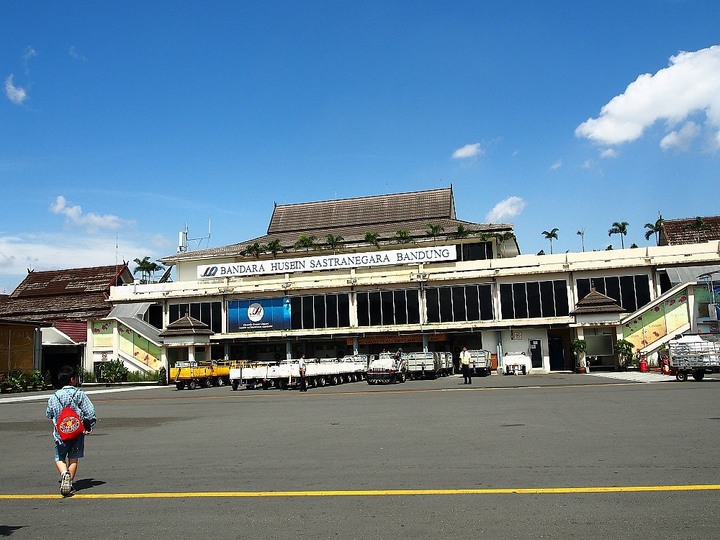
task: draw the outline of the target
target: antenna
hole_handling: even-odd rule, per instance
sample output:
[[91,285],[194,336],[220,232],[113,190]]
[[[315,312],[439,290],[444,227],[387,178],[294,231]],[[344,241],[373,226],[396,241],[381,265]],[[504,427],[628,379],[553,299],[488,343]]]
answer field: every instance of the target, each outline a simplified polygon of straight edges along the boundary
[[178,249],[178,253],[183,253],[188,251],[188,242],[196,242],[198,249],[201,245],[203,240],[207,240],[206,246],[209,247],[209,242],[211,235],[211,220],[209,217],[208,222],[208,232],[207,236],[198,237],[194,238],[189,238],[189,232],[188,227],[186,222],[184,230],[179,232]]

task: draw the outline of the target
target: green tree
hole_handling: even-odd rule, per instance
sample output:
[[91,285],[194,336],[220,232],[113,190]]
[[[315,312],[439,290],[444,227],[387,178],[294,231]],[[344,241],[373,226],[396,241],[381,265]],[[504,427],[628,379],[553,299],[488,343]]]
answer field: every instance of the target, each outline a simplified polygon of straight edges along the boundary
[[276,259],[277,253],[286,251],[285,249],[281,244],[281,242],[277,239],[275,239],[270,241],[267,245],[267,251],[271,253],[274,259],[275,257]]
[[501,233],[495,233],[492,235],[495,239],[497,243],[499,256],[504,256],[504,246],[505,242],[515,238],[514,233],[508,231]]
[[411,242],[411,240],[410,231],[406,230],[398,230],[395,234],[395,240],[400,244],[406,244]]
[[624,236],[626,236],[628,231],[628,227],[629,223],[624,221],[622,222],[614,222],[608,232],[608,235],[611,236],[614,234],[619,234],[621,241],[621,248],[624,249]]
[[306,235],[304,234],[299,237],[298,241],[294,245],[295,249],[305,249],[307,253],[310,249],[314,249],[315,245],[316,237],[311,235]]
[[457,227],[456,231],[451,234],[452,237],[460,240],[460,244],[461,248],[460,250],[461,260],[464,260],[464,255],[462,247],[464,243],[464,239],[473,234],[473,232],[460,223]]
[[342,249],[344,238],[338,235],[328,234],[326,238],[326,242],[329,248],[335,252],[338,250]]
[[550,253],[553,254],[553,240],[557,240],[558,238],[558,234],[557,234],[559,230],[558,228],[554,228],[550,231],[542,231],[542,235],[550,242]]
[[651,236],[655,235],[656,244],[659,244],[659,234],[663,231],[664,221],[661,215],[654,223],[647,223],[643,226],[647,229],[645,235],[646,240],[649,240]]
[[438,236],[444,232],[444,227],[439,224],[428,223],[426,226],[427,228],[427,235],[432,237],[434,244]]
[[136,274],[139,272],[141,273],[141,279],[146,282],[150,281],[151,277],[154,277],[155,272],[159,271],[164,269],[164,266],[160,265],[155,262],[151,261],[149,256],[145,256],[142,260],[138,258],[134,259],[136,266],[133,273]]
[[367,231],[365,235],[365,241],[371,245],[376,246],[374,247],[379,247],[379,237],[380,237],[379,233]]
[[693,221],[693,222],[686,227],[688,231],[689,230],[695,232],[696,236],[696,242],[700,244],[701,233],[709,228],[707,224],[703,218],[698,215]]
[[250,245],[249,245],[243,250],[243,254],[247,256],[251,256],[259,260],[260,255],[265,251],[265,247],[256,242]]

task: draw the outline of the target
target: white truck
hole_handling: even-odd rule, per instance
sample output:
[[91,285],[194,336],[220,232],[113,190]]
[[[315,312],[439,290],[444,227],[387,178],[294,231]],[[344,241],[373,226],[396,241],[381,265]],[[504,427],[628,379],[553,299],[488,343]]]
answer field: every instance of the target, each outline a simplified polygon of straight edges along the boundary
[[[241,385],[250,390],[260,387],[264,389],[273,388],[285,389],[298,387],[300,382],[299,359],[290,359],[285,361],[275,362],[257,362],[230,368],[230,383],[233,390],[237,390]],[[352,355],[336,359],[322,359],[314,358],[306,359],[306,382],[309,387],[332,385],[363,380],[367,371],[368,357],[364,355]]]
[[492,357],[490,351],[478,349],[468,350],[470,354],[470,369],[472,374],[486,376],[491,374],[492,368]]
[[452,374],[454,370],[452,358],[452,353],[442,352],[410,352],[405,355],[405,359],[407,366],[407,377],[411,379],[430,378],[435,378]]
[[505,375],[521,375],[519,374],[525,375],[529,373],[532,368],[532,363],[530,358],[523,352],[508,352],[502,357],[502,361],[498,368],[498,373]]
[[398,358],[396,354],[388,353],[380,353],[377,358],[371,360],[367,370],[366,379],[369,384],[379,384],[404,383],[407,378],[407,354],[401,354]]
[[670,374],[674,374],[678,381],[686,381],[689,374],[697,381],[702,381],[706,373],[720,373],[720,343],[703,340],[699,335],[688,335],[673,340],[668,343]]

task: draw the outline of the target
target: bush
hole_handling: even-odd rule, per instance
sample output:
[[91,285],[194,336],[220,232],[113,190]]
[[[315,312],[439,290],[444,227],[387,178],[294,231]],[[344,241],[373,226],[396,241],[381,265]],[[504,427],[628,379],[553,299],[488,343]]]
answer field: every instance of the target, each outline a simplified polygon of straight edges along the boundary
[[117,383],[127,379],[129,371],[120,359],[115,359],[104,363],[102,367],[102,374],[106,382],[113,383]]
[[83,368],[80,369],[80,373],[81,381],[84,382],[91,383],[96,382],[95,379],[95,375],[93,371],[86,370]]
[[5,380],[5,387],[11,392],[20,392],[24,390],[29,384],[29,377],[26,373],[18,371],[10,371]]
[[127,374],[127,380],[130,382],[158,382],[158,371],[147,372],[133,371]]

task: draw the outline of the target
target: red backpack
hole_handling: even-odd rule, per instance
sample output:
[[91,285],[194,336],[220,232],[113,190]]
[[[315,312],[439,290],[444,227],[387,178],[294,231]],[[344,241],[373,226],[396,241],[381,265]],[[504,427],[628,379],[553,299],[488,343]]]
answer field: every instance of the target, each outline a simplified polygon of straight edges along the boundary
[[[65,442],[77,439],[84,431],[84,427],[82,419],[76,410],[69,405],[63,407],[56,421],[56,430],[61,440]],[[71,400],[71,405],[74,401],[75,395],[77,395],[77,389]],[[59,402],[60,400],[56,393]]]

